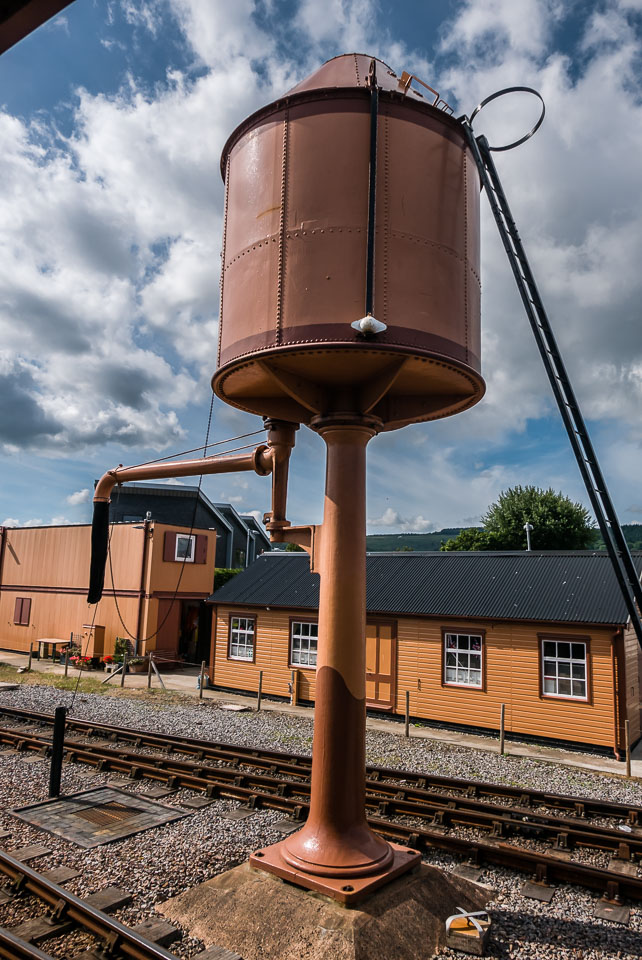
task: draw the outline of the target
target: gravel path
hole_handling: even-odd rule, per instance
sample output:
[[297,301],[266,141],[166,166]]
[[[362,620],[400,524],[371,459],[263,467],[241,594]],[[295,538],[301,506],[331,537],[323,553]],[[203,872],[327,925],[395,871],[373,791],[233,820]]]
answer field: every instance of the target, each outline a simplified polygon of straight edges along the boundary
[[[133,903],[114,914],[129,926],[151,916],[154,905],[245,860],[252,850],[283,838],[273,825],[283,816],[275,811],[258,811],[246,820],[230,821],[220,815],[238,803],[220,800],[178,821],[90,851],[21,823],[6,812],[8,808],[47,799],[48,763],[25,763],[22,757],[0,751],[0,830],[11,831],[12,838],[2,842],[7,847],[38,843],[51,848],[51,854],[32,863],[40,871],[63,865],[77,867],[83,875],[66,886],[80,897],[110,884],[123,887],[134,895]],[[480,880],[492,887],[493,941],[488,956],[495,958],[559,958],[563,960],[638,960],[642,952],[642,910],[633,908],[628,928],[592,918],[598,897],[569,886],[558,887],[550,905],[523,898],[519,892],[525,878],[505,869],[488,867]],[[393,733],[369,731],[367,735],[367,754],[370,763],[631,803],[642,806],[642,784],[526,758],[500,756],[428,740],[406,739]],[[73,716],[145,729],[151,732],[192,736],[308,754],[312,743],[312,721],[268,710],[236,714],[222,710],[217,702],[186,699],[184,703],[139,700],[120,697],[83,695],[76,699]],[[71,702],[71,694],[48,687],[27,686],[0,693],[0,704],[50,712],[55,706]],[[63,789],[67,794],[113,781],[114,774],[81,775],[81,766],[64,765]],[[35,915],[32,899],[0,907],[0,926]],[[187,937],[169,948],[182,958],[192,957],[203,945]],[[437,852],[426,856],[426,862],[450,870],[458,864],[454,858]],[[193,794],[181,790],[161,801],[176,807]],[[151,785],[135,781],[128,789],[145,793]],[[603,857],[596,853],[593,862],[602,864]],[[448,950],[444,955],[465,958]],[[587,852],[578,855],[586,862]]]

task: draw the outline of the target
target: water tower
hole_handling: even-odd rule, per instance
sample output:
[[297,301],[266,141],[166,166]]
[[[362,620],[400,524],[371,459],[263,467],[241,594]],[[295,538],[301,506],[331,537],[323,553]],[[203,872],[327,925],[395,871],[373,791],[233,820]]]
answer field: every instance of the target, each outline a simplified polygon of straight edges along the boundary
[[311,552],[313,569],[320,573],[319,629],[311,804],[306,826],[282,842],[253,854],[251,864],[348,903],[416,864],[420,854],[387,843],[368,828],[365,818],[365,569],[366,445],[377,433],[449,415],[471,407],[483,396],[484,384],[480,374],[479,176],[462,128],[435,95],[423,95],[379,60],[353,54],[334,58],[284,96],[251,116],[234,131],[223,149],[221,168],[226,183],[218,366],[212,382],[215,393],[228,404],[265,417],[307,425],[322,437],[327,449],[324,519],[320,528],[294,528],[272,515],[266,521],[274,540],[298,542]]

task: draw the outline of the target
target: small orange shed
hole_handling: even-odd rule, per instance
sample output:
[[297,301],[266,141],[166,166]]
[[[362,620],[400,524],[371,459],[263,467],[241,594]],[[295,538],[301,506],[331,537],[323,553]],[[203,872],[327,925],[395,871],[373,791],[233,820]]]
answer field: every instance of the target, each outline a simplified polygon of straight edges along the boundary
[[[607,554],[595,552],[434,553],[369,554],[367,562],[367,696],[369,709],[403,716],[408,690],[412,717],[434,724],[482,732],[498,730],[501,705],[505,705],[506,732],[519,736],[600,748],[621,754],[624,743],[624,721],[628,718],[632,743],[640,738],[640,655]],[[294,670],[299,700],[314,701],[318,596],[318,576],[310,572],[308,555],[293,553],[268,553],[212,595],[213,614],[210,679],[220,689],[256,691],[259,670],[263,671],[263,693],[286,697]],[[642,556],[636,555],[633,560],[641,570]]]

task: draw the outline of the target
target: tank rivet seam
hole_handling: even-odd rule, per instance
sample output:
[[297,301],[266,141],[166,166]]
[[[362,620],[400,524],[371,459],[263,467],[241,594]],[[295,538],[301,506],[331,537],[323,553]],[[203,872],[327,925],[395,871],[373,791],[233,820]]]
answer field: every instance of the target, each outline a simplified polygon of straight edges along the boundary
[[464,161],[463,165],[464,207],[464,254],[465,258],[464,281],[464,313],[465,335],[466,362],[469,362],[469,308],[468,285],[468,271],[466,268],[469,258],[468,243],[468,191],[467,168],[467,153],[464,146],[463,157]]
[[289,119],[289,111],[286,110],[283,123],[283,137],[281,183],[279,237],[277,301],[276,310],[276,343],[279,344],[281,340],[285,264],[285,249],[287,214],[287,174]]
[[229,197],[230,159],[228,154],[226,165],[225,190],[223,228],[223,241],[221,255],[221,271],[219,285],[219,319],[217,361],[217,367],[220,366],[221,351],[222,329],[223,298],[224,288],[224,276],[227,268],[225,264]]

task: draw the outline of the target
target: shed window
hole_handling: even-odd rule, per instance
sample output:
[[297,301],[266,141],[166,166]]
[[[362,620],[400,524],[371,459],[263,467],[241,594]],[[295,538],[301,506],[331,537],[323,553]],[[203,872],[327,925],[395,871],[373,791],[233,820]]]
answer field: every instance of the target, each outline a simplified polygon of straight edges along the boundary
[[230,621],[229,646],[229,658],[238,660],[253,661],[254,657],[255,618],[237,617],[232,617]]
[[30,621],[31,598],[16,598],[14,609],[14,624],[28,626]]
[[543,695],[587,700],[587,645],[583,642],[544,640],[542,644],[543,673]]
[[291,664],[306,667],[315,667],[317,662],[317,646],[318,626],[316,622],[310,622],[292,621],[291,626]]
[[482,688],[482,645],[483,639],[481,635],[476,635],[453,633],[446,633],[444,639],[444,653],[445,661],[444,680],[446,684],[471,687]]
[[176,538],[175,553],[175,560],[189,562],[194,562],[195,540],[196,539],[194,535],[185,535],[177,534]]

